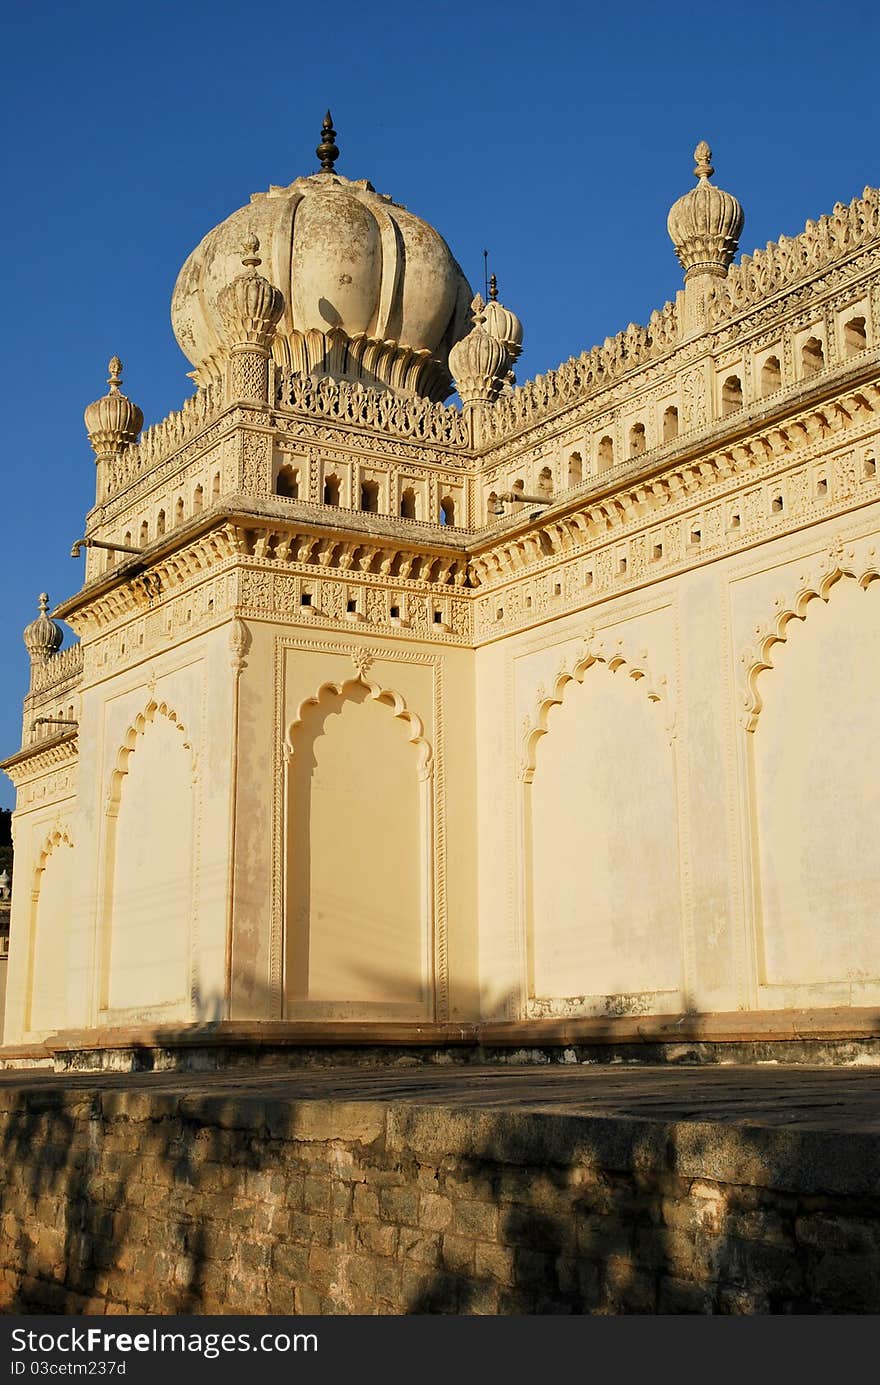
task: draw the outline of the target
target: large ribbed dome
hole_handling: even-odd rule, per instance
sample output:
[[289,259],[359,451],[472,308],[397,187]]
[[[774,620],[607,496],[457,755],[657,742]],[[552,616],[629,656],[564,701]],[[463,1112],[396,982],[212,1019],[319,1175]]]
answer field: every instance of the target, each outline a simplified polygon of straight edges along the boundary
[[404,394],[443,399],[450,393],[448,350],[467,330],[471,289],[445,241],[433,228],[373,188],[367,180],[351,181],[334,172],[333,130],[326,121],[321,172],[252,196],[249,204],[233,213],[202,240],[183,265],[172,298],[172,323],[179,345],[193,364],[200,385],[220,374],[227,348],[219,302],[222,289],[241,271],[241,246],[248,236],[259,236],[264,276],[282,292],[285,302],[272,350],[278,365],[301,373],[351,379]]

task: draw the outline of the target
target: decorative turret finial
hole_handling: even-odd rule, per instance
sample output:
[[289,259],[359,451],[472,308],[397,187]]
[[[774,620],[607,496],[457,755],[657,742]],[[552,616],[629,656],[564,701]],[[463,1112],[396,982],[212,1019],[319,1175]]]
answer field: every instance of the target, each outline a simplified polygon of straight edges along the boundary
[[335,142],[336,133],[333,127],[331,114],[328,109],[322,124],[321,141],[315,151],[320,161],[322,171],[333,172],[335,163],[339,156],[339,150]]
[[707,142],[704,140],[699,142],[694,151],[695,164],[694,173],[698,179],[707,179],[713,175],[715,171],[711,163],[712,151]]
[[139,407],[127,398],[121,391],[123,362],[115,354],[108,363],[108,391],[105,396],[89,405],[85,411],[84,418],[91,445],[97,456],[117,453],[126,446],[135,443],[143,425],[143,414]]
[[242,265],[249,268],[257,268],[262,262],[261,258],[258,253],[260,246],[260,242],[258,237],[252,231],[246,237],[242,247]]
[[63,641],[63,632],[61,626],[48,615],[49,598],[46,592],[39,594],[39,613],[36,619],[27,626],[23,633],[23,639],[32,663],[43,663],[57,652]]
[[498,292],[497,277],[494,273],[490,276],[489,283],[489,297],[490,301],[495,302],[498,300]]
[[735,253],[744,223],[743,209],[737,199],[708,180],[714,172],[711,160],[711,149],[706,141],[700,141],[694,150],[696,186],[675,202],[668,215],[667,228],[687,280],[703,276],[725,276]]

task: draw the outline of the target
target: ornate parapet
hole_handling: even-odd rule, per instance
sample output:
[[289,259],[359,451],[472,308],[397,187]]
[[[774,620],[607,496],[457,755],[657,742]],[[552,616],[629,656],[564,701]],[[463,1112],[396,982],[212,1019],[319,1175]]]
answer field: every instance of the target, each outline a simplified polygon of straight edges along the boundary
[[715,325],[814,274],[818,274],[836,262],[880,237],[880,190],[866,187],[861,198],[855,198],[847,207],[838,202],[830,215],[823,216],[816,222],[808,221],[804,231],[794,238],[782,237],[750,255],[744,255],[739,263],[731,267],[725,279],[717,282],[710,305],[710,324]]
[[313,418],[317,416],[339,423],[362,427],[426,443],[465,448],[470,446],[469,430],[463,416],[456,408],[421,398],[398,397],[389,392],[326,377],[318,380],[296,372],[280,372],[277,381],[277,404]]
[[499,441],[575,404],[587,396],[607,387],[633,370],[671,351],[678,343],[677,305],[670,302],[652,313],[647,328],[632,324],[613,338],[606,338],[604,343],[511,391],[485,410],[483,427],[486,442]]
[[209,384],[187,399],[180,410],[172,412],[162,420],[143,431],[139,442],[129,445],[114,458],[110,466],[108,498],[129,486],[150,469],[204,429],[220,414],[225,406],[223,390],[219,385]]
[[63,684],[65,688],[71,683],[79,680],[83,670],[83,654],[82,645],[78,642],[51,656],[43,662],[32,664],[30,691],[32,695],[42,693],[50,693]]

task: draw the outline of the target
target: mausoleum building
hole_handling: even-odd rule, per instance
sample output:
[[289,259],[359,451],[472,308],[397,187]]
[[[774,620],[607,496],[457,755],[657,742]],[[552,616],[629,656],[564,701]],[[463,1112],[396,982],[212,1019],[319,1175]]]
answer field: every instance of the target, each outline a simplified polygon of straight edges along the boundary
[[524,327],[497,295],[475,296],[443,236],[367,182],[342,177],[329,118],[318,149],[321,171],[251,197],[188,255],[173,295],[172,322],[197,387],[180,411],[147,428],[114,356],[106,393],[85,410],[97,487],[83,530],[84,584],[50,613],[46,596],[24,637],[32,668],[20,750],[4,762],[17,790],[5,1047],[206,1030],[333,1026],[335,1032],[452,1036],[478,1025],[538,1034],[659,1032],[682,1016],[741,1017],[753,1034],[786,1032],[787,1015],[814,1032],[859,1032],[880,1004],[880,199],[876,188],[735,264],[744,211],[714,183],[708,145],[696,148],[696,184],[672,206],[667,227],[685,277],[674,301],[547,374],[515,383]]

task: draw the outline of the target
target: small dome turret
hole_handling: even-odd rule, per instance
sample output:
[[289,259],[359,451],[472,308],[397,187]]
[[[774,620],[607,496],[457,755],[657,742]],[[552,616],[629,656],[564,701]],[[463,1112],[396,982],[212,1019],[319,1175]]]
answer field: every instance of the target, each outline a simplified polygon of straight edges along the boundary
[[744,223],[744,213],[741,205],[735,197],[713,185],[709,180],[714,171],[711,162],[711,148],[702,140],[694,151],[697,185],[675,202],[668,215],[667,228],[679,261],[686,272],[686,279],[697,272],[724,277],[735,254]]
[[508,360],[507,350],[501,340],[486,329],[486,306],[478,293],[472,301],[472,330],[451,349],[449,363],[463,405],[491,402],[496,397],[505,378]]
[[489,281],[489,302],[484,305],[485,327],[486,332],[500,341],[505,350],[511,367],[521,354],[523,339],[523,327],[518,317],[498,300],[497,276],[493,272]]
[[227,346],[247,344],[266,351],[271,347],[276,326],[284,309],[284,295],[256,271],[262,262],[257,253],[261,243],[256,235],[250,234],[245,240],[242,250],[242,263],[246,270],[221,289],[218,295],[218,306],[225,331]]
[[63,641],[63,631],[61,626],[48,615],[49,595],[44,592],[39,595],[39,613],[36,619],[25,627],[23,634],[23,640],[32,663],[43,662],[58,651]]
[[122,366],[119,356],[113,356],[109,362],[108,393],[87,407],[83,415],[90,443],[97,456],[107,453],[117,453],[125,446],[136,442],[144,422],[142,410],[120,391]]

